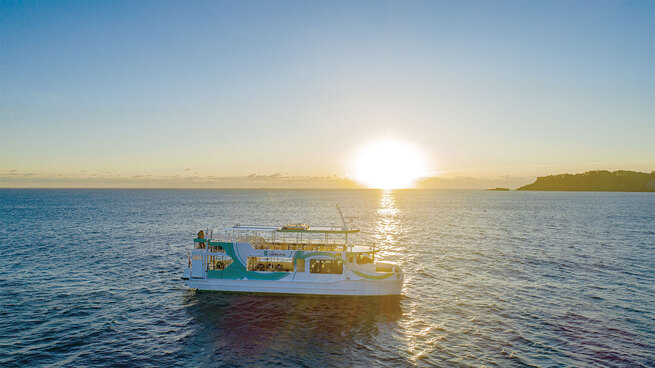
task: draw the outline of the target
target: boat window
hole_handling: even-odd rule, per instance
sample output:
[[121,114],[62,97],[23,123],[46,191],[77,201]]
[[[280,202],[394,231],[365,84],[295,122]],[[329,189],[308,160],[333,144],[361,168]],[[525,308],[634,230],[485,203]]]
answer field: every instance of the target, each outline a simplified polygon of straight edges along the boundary
[[248,257],[247,262],[247,271],[257,271],[280,272],[293,272],[293,258],[271,257]]
[[376,268],[376,272],[393,272],[393,265],[388,263],[377,263],[375,264]]
[[208,268],[210,270],[222,270],[228,267],[233,261],[231,257],[227,256],[211,256],[209,257]]
[[365,264],[374,263],[374,258],[373,254],[361,253],[359,255],[358,253],[356,260],[358,265],[359,264]]
[[336,274],[340,274],[343,273],[343,262],[340,260],[316,260],[312,259],[310,262],[310,273]]
[[212,245],[211,246],[211,242],[210,241],[209,250],[210,252],[221,253],[225,253],[225,251],[223,247],[222,246]]

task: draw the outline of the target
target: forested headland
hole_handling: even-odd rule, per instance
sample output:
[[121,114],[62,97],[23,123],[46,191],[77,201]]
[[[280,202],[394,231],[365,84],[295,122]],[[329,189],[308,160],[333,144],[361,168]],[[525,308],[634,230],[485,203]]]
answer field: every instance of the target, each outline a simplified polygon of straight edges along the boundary
[[538,177],[534,183],[520,187],[516,190],[551,191],[614,191],[637,192],[655,192],[655,171],[648,173],[621,170],[612,172],[608,171],[591,171],[580,174],[563,174]]

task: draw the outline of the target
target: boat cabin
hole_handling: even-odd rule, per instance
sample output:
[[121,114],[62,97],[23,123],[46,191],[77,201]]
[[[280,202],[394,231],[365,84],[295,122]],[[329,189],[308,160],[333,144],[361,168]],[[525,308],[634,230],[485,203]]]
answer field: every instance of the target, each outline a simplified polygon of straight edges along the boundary
[[[359,232],[359,229],[331,226],[312,227],[306,224],[289,224],[281,227],[237,225],[219,232],[208,231],[209,238],[201,237],[194,239],[195,249],[189,257],[189,268],[199,268],[194,274],[210,275],[219,271],[228,271],[239,269],[245,275],[254,272],[288,273],[295,272],[315,274],[342,274],[345,268],[369,265],[373,267],[376,251],[374,246],[353,245],[347,235]],[[242,260],[232,268],[238,253]],[[225,277],[222,272],[218,277]]]

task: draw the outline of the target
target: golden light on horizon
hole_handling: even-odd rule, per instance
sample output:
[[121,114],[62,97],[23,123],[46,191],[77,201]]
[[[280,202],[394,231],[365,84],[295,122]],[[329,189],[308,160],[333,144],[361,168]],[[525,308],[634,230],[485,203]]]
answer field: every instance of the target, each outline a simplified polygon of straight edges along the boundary
[[369,144],[358,151],[353,162],[354,179],[370,188],[389,189],[397,189],[412,188],[418,179],[425,174],[426,168],[425,160],[416,146],[409,143],[388,139]]

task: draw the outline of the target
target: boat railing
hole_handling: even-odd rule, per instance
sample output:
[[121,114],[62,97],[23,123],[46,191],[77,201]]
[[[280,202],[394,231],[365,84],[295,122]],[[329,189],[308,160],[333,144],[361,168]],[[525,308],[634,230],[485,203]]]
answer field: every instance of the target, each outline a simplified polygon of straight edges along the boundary
[[340,237],[332,238],[325,236],[287,236],[280,234],[267,234],[263,233],[251,234],[244,234],[239,232],[229,231],[221,233],[213,232],[213,236],[208,243],[222,242],[235,243],[249,243],[256,249],[291,250],[316,251],[333,251],[337,252],[346,251],[354,247],[375,249],[374,245],[360,244],[353,244]]
[[218,234],[214,234],[212,241],[233,242],[246,242],[254,245],[258,245],[262,243],[293,243],[316,244],[347,245],[351,244],[342,238],[313,237],[305,236],[304,237],[298,236],[272,236],[250,235],[235,234],[228,232],[229,233]]

